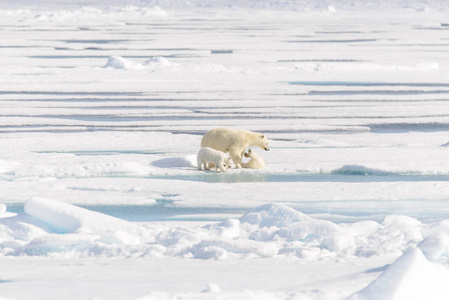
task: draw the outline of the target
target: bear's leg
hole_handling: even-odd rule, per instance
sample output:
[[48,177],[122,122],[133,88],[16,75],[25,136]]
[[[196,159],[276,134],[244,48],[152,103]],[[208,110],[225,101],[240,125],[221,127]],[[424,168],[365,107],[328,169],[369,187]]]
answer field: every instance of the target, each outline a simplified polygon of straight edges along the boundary
[[240,151],[235,151],[234,149],[230,149],[230,151],[229,153],[232,160],[238,169],[242,168],[241,164],[242,158],[242,152]]
[[199,160],[197,162],[197,166],[198,170],[202,170],[202,168],[203,162]]
[[250,162],[246,163],[243,163],[241,164],[243,168],[252,168],[250,166]]
[[213,164],[215,166],[215,170],[217,173],[222,171],[223,169],[223,161],[221,160],[217,160],[219,161],[216,161],[210,164]]

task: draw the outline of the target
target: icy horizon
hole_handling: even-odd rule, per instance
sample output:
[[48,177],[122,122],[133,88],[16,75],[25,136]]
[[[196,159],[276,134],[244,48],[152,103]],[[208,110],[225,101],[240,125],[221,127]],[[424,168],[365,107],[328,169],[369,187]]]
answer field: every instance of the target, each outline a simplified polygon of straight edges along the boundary
[[266,9],[270,10],[283,9],[293,9],[299,11],[322,11],[335,12],[339,10],[360,11],[375,11],[396,10],[420,12],[443,11],[449,9],[449,4],[443,0],[410,0],[406,1],[400,0],[385,1],[373,0],[329,0],[325,1],[319,0],[266,0],[262,1],[254,0],[229,0],[225,1],[213,0],[124,0],[109,1],[103,0],[75,0],[68,3],[64,0],[43,0],[38,2],[27,0],[21,0],[15,1],[10,0],[0,3],[0,9],[22,8],[38,10],[44,9],[48,9],[52,10],[61,8],[72,9],[82,7],[110,8],[121,7],[160,7],[164,9],[229,9],[233,10],[246,9]]

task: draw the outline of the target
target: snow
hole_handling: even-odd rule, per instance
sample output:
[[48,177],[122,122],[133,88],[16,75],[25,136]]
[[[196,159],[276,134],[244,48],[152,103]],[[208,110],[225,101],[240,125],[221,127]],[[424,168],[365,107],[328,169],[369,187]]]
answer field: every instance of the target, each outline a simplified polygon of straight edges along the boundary
[[135,70],[142,69],[144,65],[128,60],[127,60],[122,57],[113,56],[108,58],[108,61],[104,68],[114,68],[118,69]]
[[446,299],[449,295],[449,288],[447,284],[449,280],[449,270],[443,266],[429,262],[418,248],[411,248],[404,252],[404,254],[385,270],[377,279],[364,289],[355,294],[348,299],[408,299],[422,299],[426,298],[433,299]]
[[175,65],[163,57],[153,57],[149,59],[149,60],[142,64],[138,62],[132,61],[119,56],[112,56],[108,58],[108,61],[104,68],[111,68],[127,70],[140,70],[146,68],[151,68],[149,67],[155,68],[161,66],[166,66]]
[[[25,216],[17,216],[10,221],[7,217],[1,223],[6,231],[3,237],[2,247],[4,255],[23,254],[35,255],[37,249],[45,249],[45,253],[50,253],[54,256],[60,254],[65,255],[69,244],[73,256],[92,256],[119,255],[114,252],[108,252],[113,248],[125,257],[150,255],[165,256],[225,259],[229,254],[236,258],[245,255],[253,255],[263,257],[274,257],[281,253],[288,256],[306,256],[312,260],[327,257],[345,256],[349,253],[358,256],[373,255],[386,252],[394,252],[422,240],[419,225],[413,231],[403,223],[418,221],[401,216],[388,216],[383,224],[365,221],[355,223],[350,225],[339,225],[329,221],[311,218],[287,206],[279,204],[267,204],[250,211],[238,219],[228,219],[219,223],[190,228],[148,225],[144,226],[128,222],[124,220],[51,199],[33,198],[24,203]],[[136,245],[130,253],[128,245]],[[311,251],[318,255],[310,256]]]
[[68,233],[81,232],[84,234],[100,234],[102,238],[109,241],[112,237],[112,242],[117,242],[127,244],[132,244],[139,243],[139,238],[145,236],[145,231],[137,225],[119,219],[80,208],[67,204],[48,199],[36,198],[32,198],[26,202],[24,209],[27,214],[47,223],[53,232],[62,233]]
[[[227,0],[153,1],[56,0],[0,2],[0,65],[0,277],[0,299],[110,299],[446,299],[448,295],[449,240],[448,169],[448,83],[447,23],[448,2],[440,0],[414,1],[327,1]],[[213,127],[241,128],[264,133],[270,140],[270,152],[251,148],[266,160],[266,168],[258,170],[233,168],[224,174],[196,170],[196,159],[202,135]]]

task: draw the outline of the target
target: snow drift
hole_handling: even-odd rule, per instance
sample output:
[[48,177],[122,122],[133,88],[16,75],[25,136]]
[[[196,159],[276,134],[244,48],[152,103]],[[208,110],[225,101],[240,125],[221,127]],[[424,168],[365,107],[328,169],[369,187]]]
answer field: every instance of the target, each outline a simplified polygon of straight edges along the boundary
[[105,66],[105,68],[123,69],[126,70],[139,70],[144,69],[144,66],[140,63],[129,60],[119,56],[112,56],[110,57],[109,57],[107,62]]
[[158,160],[152,162],[152,165],[156,167],[163,168],[196,168],[197,166],[197,161],[196,155],[187,155],[189,156],[181,157],[175,157],[165,158]]
[[376,300],[380,299],[399,300],[420,300],[424,299],[443,300],[449,298],[449,271],[446,267],[428,261],[423,254],[417,247],[409,249],[391,265],[373,282],[365,288],[351,296],[348,300]]
[[203,259],[224,259],[252,255],[259,257],[271,257],[278,256],[295,257],[312,261],[323,259],[337,259],[341,257],[367,257],[387,255],[398,255],[410,246],[418,246],[431,260],[444,262],[449,255],[448,238],[444,232],[446,228],[444,222],[427,225],[409,217],[392,215],[385,218],[383,222],[365,221],[348,224],[340,224],[310,217],[285,205],[270,203],[256,208],[243,215],[240,219],[230,219],[217,223],[213,222],[203,226],[191,226],[172,224],[149,223],[144,226],[51,199],[33,198],[25,202],[25,214],[9,215],[4,206],[0,224],[0,255],[53,255],[70,253],[75,256],[120,255],[125,257],[132,256],[162,256],[189,257]]
[[146,69],[148,70],[170,66],[174,66],[177,64],[172,63],[167,59],[163,57],[152,57],[148,59],[145,63],[142,63],[127,59],[123,57],[119,56],[110,56],[104,68],[109,68],[127,70],[141,70]]
[[125,244],[135,244],[140,242],[140,238],[145,237],[146,233],[143,228],[135,224],[103,214],[91,211],[65,203],[53,200],[40,198],[33,198],[26,202],[24,209],[26,213],[48,224],[52,231],[59,233],[66,233],[97,234],[102,236],[103,240],[110,239],[115,242],[119,242]]

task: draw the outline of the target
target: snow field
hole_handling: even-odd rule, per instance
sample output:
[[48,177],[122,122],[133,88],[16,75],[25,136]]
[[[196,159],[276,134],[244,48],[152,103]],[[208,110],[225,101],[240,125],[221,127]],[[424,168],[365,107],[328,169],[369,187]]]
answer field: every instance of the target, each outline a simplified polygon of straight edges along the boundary
[[[352,223],[338,223],[312,218],[284,205],[278,204],[266,204],[248,212],[238,219],[231,219],[198,227],[176,227],[153,224],[139,225],[58,201],[40,198],[34,198],[26,201],[24,214],[2,216],[1,224],[3,228],[2,247],[2,255],[60,255],[67,256],[67,251],[76,257],[93,256],[149,256],[147,255],[224,259],[229,255],[233,256],[252,255],[263,257],[286,256],[296,256],[306,260],[334,259],[353,256],[364,257],[400,254],[404,250],[411,246],[422,247],[425,254],[433,261],[446,262],[448,255],[448,230],[447,221],[431,224],[424,224],[413,218],[402,216],[388,216],[380,223],[373,221],[363,221]],[[131,250],[127,245],[135,245]]]
[[[68,299],[379,299],[447,298],[448,219],[447,106],[448,84],[442,79],[447,78],[447,4],[442,1],[411,2],[347,1],[320,2],[310,1],[239,1],[213,2],[145,1],[123,1],[114,8],[104,1],[78,0],[68,4],[58,0],[43,0],[38,7],[31,2],[0,3],[0,65],[0,265],[0,297],[16,299],[59,299],[62,294]],[[231,170],[224,175],[197,171],[195,159],[202,133],[218,125],[263,132],[269,137],[271,152],[256,150],[267,162],[265,170]]]
[[424,257],[419,249],[413,248],[408,250],[382,273],[377,279],[364,289],[347,299],[379,299],[379,297],[387,299],[421,299],[425,298],[436,299],[444,299],[448,297],[449,291],[447,284],[449,277],[449,273],[448,269],[440,265],[431,263]]
[[[387,299],[420,299],[424,296],[433,295],[432,299],[443,299],[449,295],[445,278],[449,278],[449,272],[443,265],[430,262],[447,263],[449,242],[447,221],[427,225],[406,216],[389,216],[380,224],[373,221],[365,221],[348,224],[340,224],[312,218],[286,206],[277,204],[267,204],[248,212],[239,219],[231,219],[218,223],[212,223],[200,226],[137,225],[105,215],[53,200],[38,198],[27,200],[24,214],[13,216],[3,211],[0,217],[2,232],[0,247],[4,256],[46,256],[55,258],[74,259],[84,257],[145,257],[150,258],[175,257],[219,260],[256,257],[299,257],[303,261],[326,261],[333,262],[361,257],[392,257],[404,254],[367,287],[348,299],[375,299],[381,295]],[[219,294],[218,298],[233,296],[240,298],[246,296],[245,292],[222,294],[218,286],[213,285],[202,292]],[[289,294],[277,294],[252,292],[247,295],[252,299],[259,297],[286,298]],[[180,294],[181,299],[193,297],[207,298],[207,295]],[[172,297],[163,292],[144,297]],[[428,282],[421,279],[427,278]]]
[[426,222],[437,222],[445,219],[448,208],[446,202],[447,176],[446,149],[440,133],[408,133],[379,136],[371,133],[354,135],[303,135],[295,141],[269,140],[272,151],[266,152],[259,149],[253,149],[270,162],[263,170],[232,170],[219,176],[196,170],[196,152],[199,148],[201,136],[163,133],[112,133],[93,132],[70,134],[67,138],[49,133],[32,134],[24,133],[9,137],[3,147],[0,165],[1,188],[4,203],[19,208],[31,197],[45,197],[83,206],[99,211],[132,221],[171,220],[222,220],[228,218],[237,218],[252,208],[273,202],[285,204],[302,212],[333,221],[348,222],[365,219],[380,222],[389,214],[405,214]]

